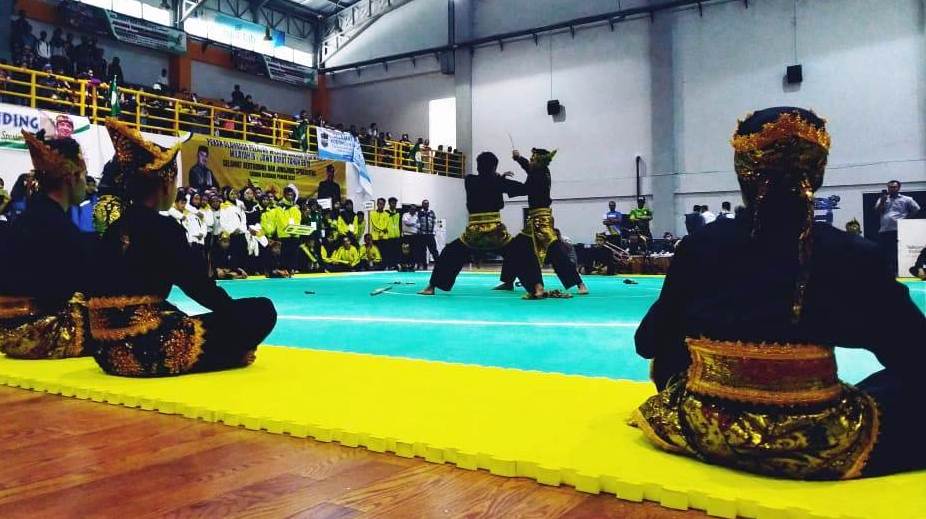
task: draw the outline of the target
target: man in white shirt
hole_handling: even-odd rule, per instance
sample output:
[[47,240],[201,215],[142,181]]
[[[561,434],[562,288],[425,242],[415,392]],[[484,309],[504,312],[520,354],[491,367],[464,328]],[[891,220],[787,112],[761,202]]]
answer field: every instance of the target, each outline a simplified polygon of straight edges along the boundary
[[702,205],[702,210],[701,214],[704,219],[705,225],[712,223],[717,219],[716,215],[710,211],[708,205]]
[[418,209],[416,205],[412,204],[404,213],[401,218],[402,238],[402,243],[408,245],[413,258],[419,258],[418,250],[420,241],[419,236],[419,228]]
[[47,39],[47,31],[41,31],[40,36],[36,44],[35,52],[39,62],[42,65],[50,63],[51,53],[51,49],[50,44]]
[[887,183],[887,189],[882,191],[882,195],[875,204],[875,210],[880,214],[879,242],[888,261],[892,273],[896,276],[898,268],[898,244],[897,224],[899,220],[913,217],[920,211],[920,207],[914,199],[900,193],[901,183],[895,179]]

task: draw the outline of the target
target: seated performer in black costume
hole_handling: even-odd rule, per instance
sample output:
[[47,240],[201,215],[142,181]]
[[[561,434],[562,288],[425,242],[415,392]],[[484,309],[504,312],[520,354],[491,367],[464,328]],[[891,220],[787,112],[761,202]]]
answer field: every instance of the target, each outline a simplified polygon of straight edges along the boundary
[[469,222],[462,236],[445,247],[436,262],[428,286],[418,294],[433,295],[435,287],[445,291],[450,291],[471,250],[498,252],[508,261],[530,297],[543,297],[544,292],[539,264],[528,241],[513,241],[501,219],[500,211],[504,206],[503,195],[518,196],[525,194],[525,185],[497,174],[498,158],[490,152],[483,152],[477,158],[477,175],[467,175],[464,180],[469,216]]
[[[277,319],[273,304],[266,298],[234,300],[207,275],[189,245],[184,228],[174,220],[157,212],[169,208],[176,195],[176,155],[178,147],[167,150],[145,140],[137,131],[114,119],[105,121],[116,150],[116,157],[125,172],[127,202],[120,218],[110,225],[102,240],[101,269],[89,305],[92,336],[98,344],[95,360],[109,374],[138,377],[166,376],[247,366],[254,361],[256,347],[271,331]],[[194,300],[213,312],[189,317],[165,300],[174,284]]]
[[[907,289],[894,279],[875,244],[852,237],[828,224],[814,222],[814,192],[822,183],[830,142],[823,121],[810,111],[788,107],[760,110],[741,122],[733,139],[736,170],[747,210],[735,219],[721,219],[684,239],[679,245],[660,296],[635,334],[638,354],[652,360],[652,377],[660,392],[640,406],[632,420],[653,444],[671,452],[693,456],[706,462],[778,477],[801,479],[846,479],[926,467],[926,451],[921,443],[922,371],[926,361],[926,318],[911,301]],[[854,387],[839,381],[833,346],[870,349],[885,368]]]
[[67,212],[70,206],[79,204],[85,196],[87,170],[78,143],[70,138],[44,140],[44,131],[36,135],[22,131],[31,155],[40,190],[30,199],[27,209],[14,223],[0,245],[0,307],[0,350],[9,357],[25,359],[46,359],[75,357],[89,354],[85,301],[83,294],[87,287],[90,251],[86,250],[89,245],[74,225]]
[[[534,147],[530,161],[521,156],[517,149],[513,153],[513,159],[527,172],[527,179],[524,184],[528,198],[529,213],[527,224],[515,240],[527,241],[537,257],[540,266],[544,265],[548,257],[565,290],[578,285],[578,293],[584,295],[590,293],[582,280],[575,265],[571,262],[564,249],[558,246],[551,206],[551,177],[549,165],[556,153]],[[506,260],[503,264],[501,275],[501,283],[494,289],[501,290],[513,290],[515,277],[511,262]]]

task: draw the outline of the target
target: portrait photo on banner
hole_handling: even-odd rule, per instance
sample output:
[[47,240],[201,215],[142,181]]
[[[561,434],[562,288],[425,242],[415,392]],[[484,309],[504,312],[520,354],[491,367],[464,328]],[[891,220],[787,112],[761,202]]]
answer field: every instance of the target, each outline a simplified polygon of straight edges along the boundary
[[[231,186],[238,189],[251,185],[279,193],[289,184],[295,185],[299,193],[311,193],[316,191],[319,183],[326,179],[326,167],[333,164],[335,171],[334,180],[344,187],[346,176],[346,165],[343,161],[319,160],[315,154],[279,149],[264,145],[201,135],[194,135],[183,144],[181,150],[183,169],[183,185],[190,185],[190,170],[205,159],[204,166],[211,170],[217,183],[222,186]],[[201,150],[206,153],[201,160]]]

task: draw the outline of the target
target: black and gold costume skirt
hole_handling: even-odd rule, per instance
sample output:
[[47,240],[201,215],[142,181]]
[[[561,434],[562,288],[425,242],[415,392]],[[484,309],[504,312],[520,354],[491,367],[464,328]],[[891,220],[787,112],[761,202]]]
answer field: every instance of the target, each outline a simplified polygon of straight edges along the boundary
[[640,428],[650,442],[667,451],[696,457],[706,462],[761,474],[798,479],[832,480],[860,477],[878,437],[879,417],[875,401],[862,391],[839,381],[836,375],[836,363],[832,348],[812,345],[770,344],[749,344],[701,339],[687,339],[692,362],[687,372],[673,379],[663,391],[649,399],[635,411],[630,423]]
[[190,317],[162,299],[151,296],[120,296],[89,299],[90,331],[98,346],[94,357],[102,369],[109,374],[134,377],[154,377],[178,375],[192,371],[203,352],[205,330],[200,319]]
[[54,312],[41,310],[34,299],[25,297],[0,296],[0,351],[10,357],[20,359],[57,359],[84,356],[90,354],[88,343],[87,305],[82,294],[77,293],[60,309]]
[[528,210],[528,219],[527,224],[521,233],[532,240],[533,248],[536,256],[541,266],[545,263],[548,249],[557,239],[554,228],[554,220],[551,208],[536,208]]
[[468,223],[460,239],[467,247],[478,250],[495,250],[503,248],[513,239],[502,222],[500,212],[488,212],[486,213],[474,213],[469,215]]

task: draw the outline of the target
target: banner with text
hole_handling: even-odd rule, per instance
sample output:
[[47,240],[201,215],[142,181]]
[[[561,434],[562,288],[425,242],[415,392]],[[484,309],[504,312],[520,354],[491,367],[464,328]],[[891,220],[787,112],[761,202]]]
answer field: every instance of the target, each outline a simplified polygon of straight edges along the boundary
[[90,128],[89,118],[83,117],[6,104],[1,104],[0,109],[0,147],[26,151],[26,146],[20,130],[35,133],[42,129],[46,129],[46,135],[51,136],[56,134],[74,137],[82,146],[87,144],[81,140]]
[[363,192],[370,196],[373,194],[372,181],[367,169],[359,140],[349,133],[318,127],[317,132],[317,142],[318,156],[323,159],[350,162],[357,171],[359,184]]
[[222,186],[229,185],[239,189],[249,184],[260,187],[265,190],[273,188],[280,195],[284,186],[294,183],[301,197],[307,197],[316,191],[320,182],[325,179],[326,165],[333,164],[335,168],[335,180],[339,185],[345,186],[346,167],[343,162],[320,160],[313,154],[284,150],[265,145],[194,134],[181,148],[181,156],[184,167],[183,178],[183,185],[189,185],[189,170],[197,165],[199,151],[202,146],[208,151],[206,166],[212,171],[218,184]]
[[135,17],[125,15],[83,3],[66,1],[61,3],[58,11],[63,22],[69,27],[101,36],[113,38],[121,42],[157,50],[181,54],[186,52],[187,40],[184,31]]

